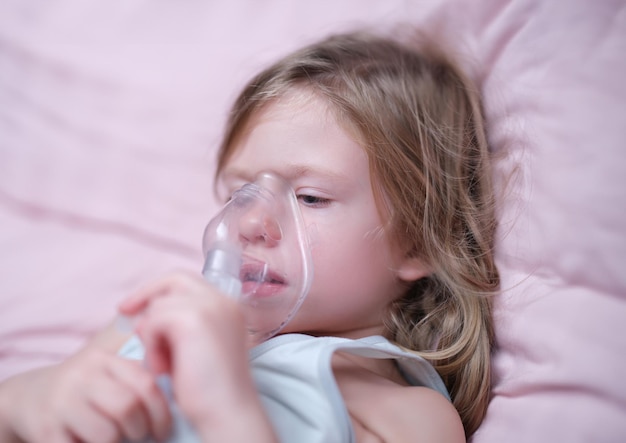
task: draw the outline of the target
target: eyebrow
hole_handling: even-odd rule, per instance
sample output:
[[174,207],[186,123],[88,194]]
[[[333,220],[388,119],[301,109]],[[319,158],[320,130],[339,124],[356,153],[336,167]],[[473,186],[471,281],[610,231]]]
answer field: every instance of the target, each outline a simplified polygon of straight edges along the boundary
[[320,176],[339,181],[346,180],[346,176],[342,174],[326,169],[322,168],[312,167],[308,165],[301,165],[295,164],[293,165],[287,165],[286,169],[288,173],[286,178],[290,179],[294,179],[299,177],[316,176]]
[[[347,176],[324,168],[313,167],[309,165],[293,164],[288,164],[281,168],[281,171],[269,170],[269,172],[274,172],[288,180],[293,180],[301,177],[316,176],[320,176],[335,181],[345,181]],[[246,171],[239,169],[233,169],[225,168],[221,175],[223,179],[242,179],[246,181],[250,181],[255,180]]]

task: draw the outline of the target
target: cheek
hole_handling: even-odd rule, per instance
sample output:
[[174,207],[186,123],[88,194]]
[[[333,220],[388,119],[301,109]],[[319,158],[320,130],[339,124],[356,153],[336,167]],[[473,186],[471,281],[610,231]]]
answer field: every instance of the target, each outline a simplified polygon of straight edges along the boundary
[[388,245],[380,233],[363,230],[339,235],[325,236],[324,241],[319,241],[311,248],[314,266],[314,278],[312,290],[318,288],[326,292],[342,293],[346,296],[350,293],[363,293],[381,290],[387,286],[391,280],[396,280],[392,267]]

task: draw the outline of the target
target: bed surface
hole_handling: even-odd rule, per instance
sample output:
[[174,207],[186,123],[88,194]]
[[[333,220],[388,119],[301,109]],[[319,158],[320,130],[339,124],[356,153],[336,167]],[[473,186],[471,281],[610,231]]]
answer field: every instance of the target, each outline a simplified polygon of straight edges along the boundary
[[454,46],[483,91],[490,143],[496,155],[496,179],[501,199],[497,254],[503,289],[495,311],[499,349],[494,358],[494,396],[485,421],[473,439],[474,443],[517,442],[619,442],[626,434],[626,271],[626,124],[626,7],[623,1],[574,1],[505,0],[393,1],[360,0],[304,2],[269,1],[215,2],[94,2],[3,1],[0,12],[0,378],[43,364],[55,363],[78,349],[88,336],[109,322],[119,301],[133,289],[163,273],[178,268],[199,270],[201,263],[200,239],[205,224],[217,207],[212,192],[213,157],[229,103],[248,76],[278,56],[324,34],[364,26],[383,29],[399,21],[421,27]]

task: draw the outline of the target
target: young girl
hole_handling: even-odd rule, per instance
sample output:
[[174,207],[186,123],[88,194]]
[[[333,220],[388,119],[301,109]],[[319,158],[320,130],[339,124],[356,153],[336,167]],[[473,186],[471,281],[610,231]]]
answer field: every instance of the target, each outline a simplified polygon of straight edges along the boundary
[[[311,289],[299,311],[278,336],[247,352],[244,320],[238,305],[196,276],[176,273],[133,295],[119,307],[123,315],[143,314],[136,329],[145,346],[148,365],[140,365],[115,355],[125,338],[109,330],[93,340],[83,351],[58,366],[25,373],[0,385],[0,441],[97,441],[138,440],[149,434],[164,440],[171,425],[170,412],[153,374],[170,373],[177,404],[203,441],[305,441],[306,427],[315,427],[322,441],[390,442],[421,441],[462,441],[476,430],[485,414],[490,394],[490,352],[493,344],[490,296],[497,290],[499,279],[492,252],[495,223],[489,159],[478,93],[457,67],[434,49],[358,33],[331,37],[289,55],[251,80],[234,104],[218,158],[217,181],[230,192],[267,170],[287,180],[297,194],[304,223],[315,228],[312,250],[315,274]],[[327,390],[310,401],[305,384]],[[269,387],[262,384],[266,373],[271,373]],[[313,374],[313,382],[303,381],[303,374]]]

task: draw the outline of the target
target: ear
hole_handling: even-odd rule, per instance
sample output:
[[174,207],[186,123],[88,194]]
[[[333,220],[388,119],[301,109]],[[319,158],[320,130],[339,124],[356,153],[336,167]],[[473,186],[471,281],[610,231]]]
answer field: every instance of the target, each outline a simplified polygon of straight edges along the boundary
[[404,259],[404,260],[396,270],[397,276],[402,280],[407,282],[411,282],[416,281],[424,277],[429,275],[433,270],[420,259],[415,257],[408,257]]

